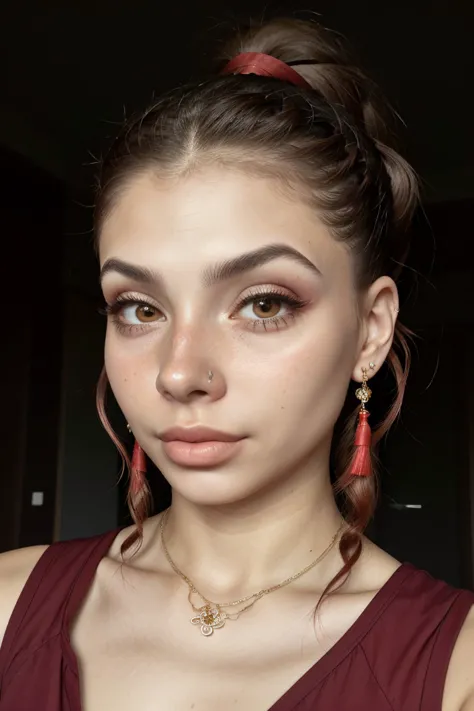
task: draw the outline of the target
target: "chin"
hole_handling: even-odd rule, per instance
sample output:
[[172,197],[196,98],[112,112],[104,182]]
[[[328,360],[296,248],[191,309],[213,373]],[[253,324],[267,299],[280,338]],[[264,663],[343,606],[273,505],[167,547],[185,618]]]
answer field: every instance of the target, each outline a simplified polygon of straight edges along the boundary
[[245,477],[239,471],[207,470],[170,471],[162,468],[162,470],[174,493],[188,502],[197,506],[213,506],[218,507],[240,504],[252,498],[261,488],[256,481],[245,481]]

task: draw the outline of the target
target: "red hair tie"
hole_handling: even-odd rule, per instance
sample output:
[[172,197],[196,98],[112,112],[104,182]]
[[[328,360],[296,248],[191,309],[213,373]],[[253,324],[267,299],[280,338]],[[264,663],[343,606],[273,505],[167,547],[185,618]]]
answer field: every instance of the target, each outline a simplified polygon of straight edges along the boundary
[[222,74],[254,74],[260,76],[267,76],[291,83],[302,88],[312,88],[310,84],[296,71],[286,63],[270,55],[256,52],[248,52],[239,54],[228,63],[223,69]]

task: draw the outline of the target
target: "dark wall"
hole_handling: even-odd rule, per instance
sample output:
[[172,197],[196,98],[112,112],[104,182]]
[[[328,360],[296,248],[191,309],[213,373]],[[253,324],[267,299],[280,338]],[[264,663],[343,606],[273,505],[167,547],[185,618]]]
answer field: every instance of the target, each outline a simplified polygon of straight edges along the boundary
[[[458,586],[473,587],[470,524],[470,509],[462,504],[469,502],[469,450],[468,411],[470,394],[466,386],[468,379],[468,363],[464,355],[468,350],[468,331],[465,327],[446,326],[441,335],[436,327],[419,329],[419,337],[401,419],[388,439],[383,457],[381,506],[377,518],[377,530],[376,541],[398,559],[407,560]],[[404,504],[421,505],[422,509],[404,508]]]
[[[471,266],[474,203],[466,201],[436,205],[427,209],[427,216],[415,231],[412,264],[411,293],[405,289],[406,304],[399,315],[416,333],[412,349],[412,365],[401,419],[387,439],[383,454],[381,505],[376,518],[375,540],[396,557],[411,562],[456,585],[474,587],[473,569],[474,479],[472,432],[474,407],[472,369],[474,322],[474,270]],[[403,508],[403,504],[420,504],[422,509]]]
[[[56,487],[61,358],[62,304],[60,281],[62,254],[62,219],[64,199],[62,186],[49,176],[16,155],[0,148],[0,216],[2,237],[1,258],[2,292],[2,346],[0,350],[2,382],[2,423],[0,429],[1,450],[3,454],[0,478],[0,550],[52,540],[53,534]],[[33,492],[43,492],[43,506],[31,506]]]
[[[61,405],[60,445],[58,466],[59,482],[55,537],[62,540],[97,534],[117,526],[118,492],[117,483],[120,467],[117,452],[104,430],[97,415],[95,401],[96,384],[103,365],[103,350],[106,320],[99,312],[103,304],[98,279],[98,264],[94,249],[91,229],[92,211],[88,206],[90,199],[68,200],[66,207],[64,247],[61,274],[64,299],[62,343]],[[116,431],[122,436],[127,434],[123,417],[118,415],[111,397],[108,407]]]

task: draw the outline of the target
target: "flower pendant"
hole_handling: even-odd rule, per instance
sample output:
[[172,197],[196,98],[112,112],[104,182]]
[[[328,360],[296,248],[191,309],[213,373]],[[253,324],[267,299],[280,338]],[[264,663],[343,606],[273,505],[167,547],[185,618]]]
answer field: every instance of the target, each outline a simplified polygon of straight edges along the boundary
[[203,636],[209,636],[213,634],[214,629],[218,629],[223,627],[225,623],[225,616],[217,606],[213,607],[209,605],[199,608],[199,615],[192,618],[191,621],[192,625],[201,625],[201,632]]

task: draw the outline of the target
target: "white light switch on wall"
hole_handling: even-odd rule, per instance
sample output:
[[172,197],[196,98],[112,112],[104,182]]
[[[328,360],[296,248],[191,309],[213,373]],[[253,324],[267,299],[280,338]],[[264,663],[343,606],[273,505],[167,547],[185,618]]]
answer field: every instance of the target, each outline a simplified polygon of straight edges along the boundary
[[32,495],[32,506],[42,506],[44,502],[44,492],[33,492]]

